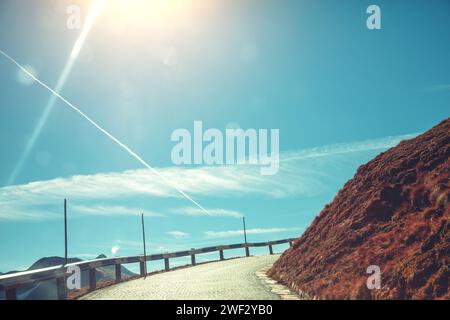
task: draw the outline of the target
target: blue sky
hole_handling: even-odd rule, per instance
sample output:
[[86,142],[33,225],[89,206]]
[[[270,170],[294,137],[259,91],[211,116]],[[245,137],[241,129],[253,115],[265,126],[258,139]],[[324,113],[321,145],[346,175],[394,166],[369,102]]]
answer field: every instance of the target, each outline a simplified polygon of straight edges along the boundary
[[[224,1],[122,1],[110,0],[95,21],[61,88],[61,94],[126,144],[212,213],[206,216],[81,117],[58,101],[52,107],[20,170],[16,168],[51,96],[49,92],[31,80],[0,55],[0,271],[25,268],[41,256],[63,255],[62,202],[65,196],[69,202],[69,254],[89,259],[101,253],[108,255],[129,255],[142,253],[139,212],[145,212],[149,252],[158,252],[242,241],[240,217],[246,216],[250,242],[298,236],[361,164],[403,139],[424,131],[450,115],[450,3],[444,0],[428,3],[424,1],[270,1],[266,0]],[[81,31],[66,28],[68,4],[80,4],[85,19],[90,7],[88,1],[34,1],[0,0],[0,48],[35,72],[38,78],[55,89]],[[280,129],[280,171],[274,176],[261,176],[256,166],[173,166],[170,156],[173,145],[169,135],[177,128],[193,129],[194,120],[202,120],[205,127],[224,130],[228,127]],[[366,29],[366,8],[373,2],[381,7],[382,30]]]

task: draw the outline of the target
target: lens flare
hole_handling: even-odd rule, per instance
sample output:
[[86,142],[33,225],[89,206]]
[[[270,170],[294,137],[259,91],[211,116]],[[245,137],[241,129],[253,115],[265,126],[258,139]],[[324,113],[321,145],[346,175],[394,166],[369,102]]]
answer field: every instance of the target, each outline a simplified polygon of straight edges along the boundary
[[[73,67],[77,57],[81,50],[85,41],[95,22],[98,16],[105,6],[106,0],[95,0],[93,3],[83,28],[79,37],[78,37],[72,50],[68,61],[59,77],[56,85],[53,91],[60,93]],[[33,130],[31,135],[26,144],[25,148],[7,181],[7,185],[12,185],[21,171],[24,164],[27,160],[47,121],[48,117],[52,110],[56,101],[56,96],[51,94],[42,114]]]

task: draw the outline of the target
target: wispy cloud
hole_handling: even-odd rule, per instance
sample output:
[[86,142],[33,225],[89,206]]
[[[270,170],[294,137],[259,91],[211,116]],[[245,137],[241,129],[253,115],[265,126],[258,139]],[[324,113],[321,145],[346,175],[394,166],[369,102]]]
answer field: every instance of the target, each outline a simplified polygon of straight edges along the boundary
[[[188,249],[194,247],[202,247],[207,246],[211,244],[210,240],[201,241],[191,242],[190,240],[186,240],[186,242],[180,243],[170,243],[150,241],[146,241],[146,246],[147,252],[155,253],[170,252]],[[90,248],[94,248],[100,250],[108,250],[112,248],[117,247],[122,251],[130,252],[139,253],[143,251],[143,242],[134,240],[122,240],[118,239],[110,243],[96,244],[86,244],[85,246]],[[182,233],[187,235],[191,238],[189,234],[182,232]],[[182,231],[176,231],[177,233]]]
[[[280,169],[276,176],[260,176],[259,166],[251,165],[218,166],[189,168],[181,167],[173,167],[157,169],[169,180],[175,182],[178,187],[196,197],[233,198],[258,195],[263,197],[280,198],[294,196],[311,196],[322,194],[328,188],[327,173],[310,164],[307,160],[344,155],[348,156],[366,151],[383,150],[394,146],[402,140],[412,138],[415,134],[404,135],[342,144],[337,144],[282,153]],[[78,200],[76,209],[79,214],[104,215],[136,215],[142,212],[149,216],[161,216],[165,214],[136,208],[98,205],[99,202],[106,203],[110,200],[125,200],[139,196],[162,198],[181,198],[180,194],[164,182],[149,170],[141,169],[121,172],[103,173],[91,175],[82,175],[36,182],[0,188],[0,220],[39,220],[60,217],[62,213],[45,209],[45,206],[60,204],[63,198],[68,197]],[[244,216],[241,212],[222,209],[210,209],[211,216],[227,216],[237,218]],[[175,213],[193,216],[200,216],[206,212],[201,213],[199,208],[178,208]]]
[[132,208],[121,206],[93,206],[73,205],[70,210],[76,213],[88,215],[107,216],[112,216],[110,215],[119,216],[139,216],[143,213],[147,217],[162,217],[166,216],[157,212],[150,211],[140,208]]
[[98,254],[86,253],[73,253],[75,254],[71,254],[71,256],[85,260],[86,258],[86,260],[90,260],[95,258],[99,255]]
[[185,239],[190,237],[190,234],[189,234],[185,232],[179,231],[171,231],[167,232],[167,234],[176,239]]
[[450,91],[450,84],[436,84],[438,85],[433,85],[425,88],[425,91],[428,92],[437,92]]
[[[242,218],[244,215],[238,211],[221,209],[214,209],[208,208],[209,214],[210,212],[209,216],[220,216],[225,217]],[[195,216],[199,217],[208,216],[205,212],[197,208],[191,207],[185,207],[183,208],[177,208],[173,210],[174,213],[187,216]]]
[[[242,236],[243,234],[243,230],[230,230],[226,231],[206,231],[205,233],[206,237],[211,238],[227,238],[231,237]],[[247,229],[246,232],[248,235],[251,234],[258,234],[279,233],[291,231],[298,231],[301,229],[299,228],[256,228],[252,229]]]
[[390,136],[382,138],[355,142],[351,143],[334,144],[325,146],[318,147],[292,152],[285,153],[282,161],[304,160],[308,159],[333,156],[336,155],[353,153],[358,152],[370,151],[387,149],[396,146],[400,141],[413,138],[419,134],[409,134],[397,136]]
[[2,202],[0,199],[0,221],[36,221],[54,219],[61,218],[63,212],[59,213],[54,210],[46,210],[39,207],[24,205],[17,201],[17,202],[12,201],[8,202]]

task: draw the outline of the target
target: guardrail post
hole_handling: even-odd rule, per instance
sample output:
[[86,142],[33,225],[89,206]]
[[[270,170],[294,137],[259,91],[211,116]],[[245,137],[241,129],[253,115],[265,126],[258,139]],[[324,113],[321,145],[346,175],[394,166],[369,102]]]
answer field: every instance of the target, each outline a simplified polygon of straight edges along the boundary
[[165,271],[169,271],[170,270],[169,259],[170,258],[164,258]]
[[6,288],[5,291],[5,296],[6,300],[17,300],[17,293],[16,288]]
[[291,248],[293,244],[292,241],[289,241],[289,245]]
[[141,277],[144,277],[145,275],[145,263],[144,261],[140,261],[140,273]]
[[142,226],[143,242],[144,256],[144,260],[142,264],[141,262],[141,276],[143,276],[145,277],[147,273],[146,256],[146,247],[145,232],[144,219],[144,215],[143,212],[141,216]]
[[270,255],[273,255],[273,248],[272,244],[269,244],[269,251]]
[[116,282],[120,282],[121,280],[121,264],[115,264],[115,278]]
[[251,256],[250,255],[249,248],[246,244],[245,249],[246,258],[247,257]]
[[195,253],[194,252],[195,249],[193,248],[191,248],[191,265],[194,265],[192,266],[196,265]]
[[224,260],[224,253],[223,249],[220,249],[219,252],[220,256],[220,260]]
[[58,300],[65,300],[67,299],[66,280],[64,276],[56,278],[57,294],[57,296]]
[[89,271],[89,289],[92,291],[96,289],[96,269],[94,268],[90,268]]

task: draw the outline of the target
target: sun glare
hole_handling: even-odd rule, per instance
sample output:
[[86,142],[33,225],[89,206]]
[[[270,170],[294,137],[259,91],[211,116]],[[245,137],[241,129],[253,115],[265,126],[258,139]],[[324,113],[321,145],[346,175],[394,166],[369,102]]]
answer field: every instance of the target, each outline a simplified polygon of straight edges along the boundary
[[78,55],[81,50],[86,39],[98,16],[104,8],[107,0],[93,0],[92,6],[86,19],[86,23],[85,23],[80,35],[77,40],[72,50],[70,57],[71,59],[75,59]]
[[118,23],[126,21],[128,24],[137,25],[145,25],[169,19],[179,19],[194,3],[194,1],[188,0],[109,0],[106,10],[106,15],[114,17]]

